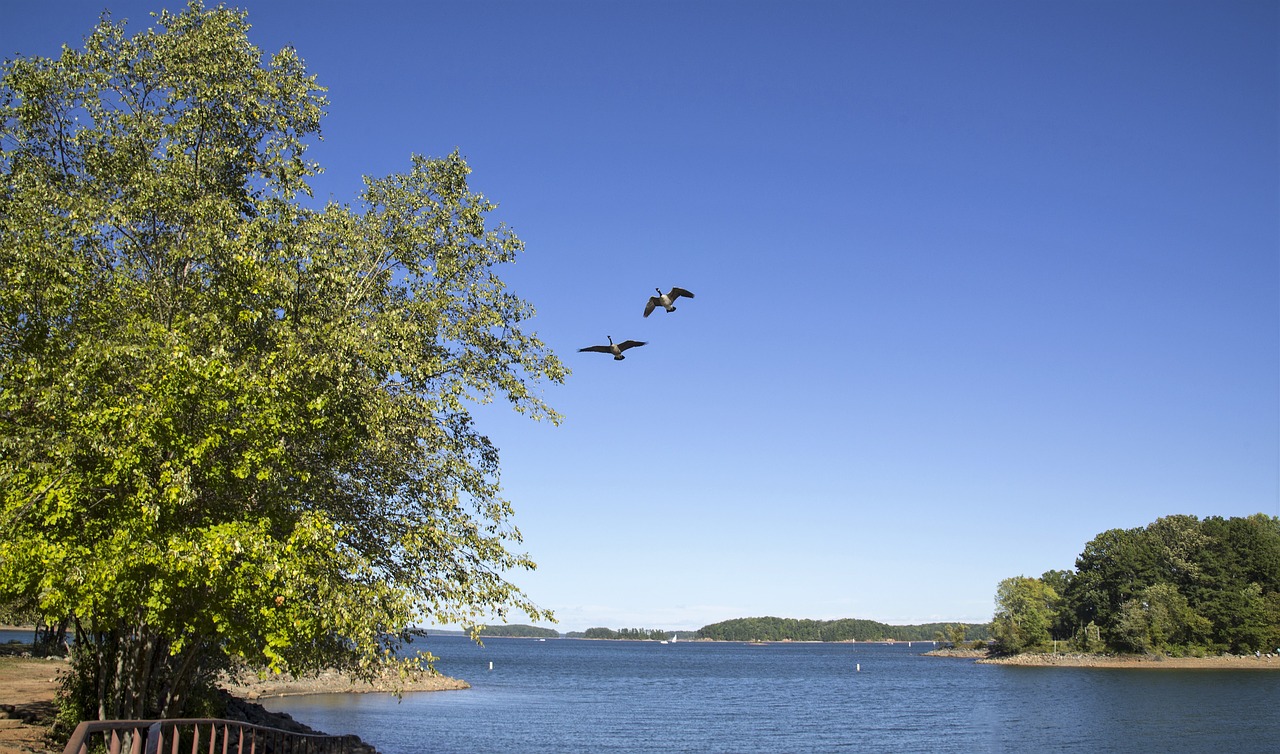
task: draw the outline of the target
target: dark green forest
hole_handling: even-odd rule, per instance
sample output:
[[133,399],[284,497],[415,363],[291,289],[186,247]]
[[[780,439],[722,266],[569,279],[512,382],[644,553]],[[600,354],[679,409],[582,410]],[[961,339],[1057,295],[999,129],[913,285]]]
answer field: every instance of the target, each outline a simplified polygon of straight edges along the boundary
[[669,631],[661,629],[592,627],[584,631],[561,634],[557,630],[527,625],[487,625],[481,627],[481,637],[522,638],[575,638],[625,640],[668,640],[675,637],[681,640],[764,641],[985,641],[990,637],[989,626],[982,624],[935,623],[904,626],[894,626],[863,619],[817,620],[762,617],[733,619],[705,626],[697,631]]
[[504,624],[500,625],[485,625],[480,627],[482,638],[489,637],[514,638],[556,638],[560,636],[559,632],[553,629],[545,628],[522,624]]
[[[934,623],[915,625],[895,626],[864,619],[820,620],[768,617],[733,619],[705,626],[696,633],[697,638],[730,641],[918,641],[949,640],[958,624]],[[980,625],[964,626],[963,639],[970,641],[987,639],[989,635],[988,626]]]
[[631,628],[626,628],[615,630],[603,627],[594,627],[588,629],[582,634],[582,638],[597,639],[644,640],[655,640],[660,641],[667,640],[670,635],[667,631],[659,629]]
[[1141,528],[1107,530],[1088,542],[1072,570],[1050,571],[1038,578],[1022,576],[1006,579],[998,586],[992,629],[998,651],[1007,653],[1045,651],[1061,645],[1080,651],[1108,651],[1200,656],[1204,654],[1270,652],[1280,648],[1280,519],[1260,513],[1242,518],[1167,516]]

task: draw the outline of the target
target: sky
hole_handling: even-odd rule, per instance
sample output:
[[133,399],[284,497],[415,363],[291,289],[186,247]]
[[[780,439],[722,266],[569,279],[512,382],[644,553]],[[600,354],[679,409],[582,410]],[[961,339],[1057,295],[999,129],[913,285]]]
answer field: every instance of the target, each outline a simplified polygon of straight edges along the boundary
[[[307,153],[327,170],[313,185],[318,198],[356,202],[362,177],[408,171],[411,155],[444,156],[457,149],[473,168],[470,186],[500,204],[494,215],[527,244],[523,256],[501,276],[539,311],[531,325],[573,372],[564,384],[541,387],[563,425],[531,422],[498,405],[481,408],[476,421],[501,451],[502,485],[537,570],[509,575],[536,604],[555,612],[562,633],[598,626],[689,630],[735,617],[864,618],[893,624],[990,621],[999,580],[1071,567],[1088,541],[1106,529],[1142,527],[1162,516],[1280,515],[1280,3],[1241,0],[734,2],[728,0],[552,2],[275,2],[244,0],[253,42],[268,54],[292,44],[329,93],[322,140]],[[55,54],[63,42],[78,46],[105,7],[136,32],[175,0],[61,0],[44,4],[1,0],[0,56]],[[607,338],[648,341],[621,361],[576,350]],[[646,297],[675,285],[696,294],[644,319]]]

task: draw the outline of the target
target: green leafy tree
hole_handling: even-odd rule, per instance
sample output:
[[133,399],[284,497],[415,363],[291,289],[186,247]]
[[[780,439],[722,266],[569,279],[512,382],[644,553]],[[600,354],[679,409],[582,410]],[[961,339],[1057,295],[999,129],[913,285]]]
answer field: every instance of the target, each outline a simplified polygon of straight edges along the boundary
[[1076,646],[1091,651],[1107,648],[1129,651],[1187,652],[1254,651],[1280,647],[1280,520],[1261,513],[1242,518],[1211,517],[1201,521],[1189,515],[1164,516],[1144,528],[1105,531],[1090,541],[1076,561],[1077,571],[1048,571],[1040,579],[1062,597],[1051,609],[1053,620],[1050,631],[1055,638],[1071,637]]
[[1211,649],[1252,652],[1272,650],[1280,646],[1280,556],[1280,520],[1260,514],[1247,517],[1226,519],[1211,516],[1201,523],[1208,540],[1203,551],[1202,580],[1186,594],[1196,610],[1214,625]]
[[1123,604],[1111,633],[1113,644],[1132,651],[1145,652],[1162,652],[1200,645],[1209,634],[1211,627],[1209,621],[1191,610],[1185,597],[1170,583],[1160,583],[1144,589],[1140,596]]
[[326,105],[323,92],[292,48],[266,57],[248,41],[245,13],[193,3],[182,13],[159,13],[153,29],[130,37],[106,16],[78,49],[65,48],[59,58],[19,58],[5,63],[0,77],[0,604],[33,604],[50,623],[67,622],[76,634],[70,702],[79,717],[170,717],[195,708],[216,671],[234,658],[296,674],[334,665],[370,677],[392,662],[407,667],[431,658],[394,659],[415,621],[462,624],[518,607],[535,620],[549,617],[502,575],[533,567],[498,489],[498,451],[474,425],[471,406],[501,398],[532,418],[559,420],[533,388],[567,375],[561,364],[524,325],[534,310],[506,289],[496,272],[523,248],[514,234],[487,218],[495,206],[468,186],[469,168],[457,154],[437,160],[414,157],[408,173],[367,180],[357,206],[306,207],[307,182],[320,168],[305,157]]
[[1079,628],[1072,638],[1072,644],[1079,651],[1090,653],[1102,652],[1106,646],[1101,637],[1101,629],[1093,621]]
[[997,608],[992,623],[992,633],[995,639],[996,650],[1003,653],[1014,653],[1046,649],[1050,643],[1055,608],[1059,598],[1053,588],[1040,579],[1021,576],[1003,580],[998,587],[996,600]]
[[1110,625],[1123,604],[1137,595],[1143,589],[1158,581],[1159,569],[1153,544],[1142,529],[1113,529],[1101,533],[1088,543],[1076,561],[1076,574],[1072,579],[1065,600],[1067,608],[1074,613],[1076,626],[1093,622],[1100,627]]

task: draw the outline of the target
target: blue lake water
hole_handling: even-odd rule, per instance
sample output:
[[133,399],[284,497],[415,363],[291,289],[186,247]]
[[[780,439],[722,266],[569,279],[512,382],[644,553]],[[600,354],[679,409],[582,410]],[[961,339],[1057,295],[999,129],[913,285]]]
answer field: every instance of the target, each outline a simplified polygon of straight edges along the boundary
[[385,754],[420,752],[1182,752],[1280,752],[1280,673],[1251,671],[1037,668],[979,665],[969,660],[923,657],[930,645],[808,644],[673,643],[571,640],[489,639],[479,648],[462,637],[432,637],[424,645],[439,657],[438,670],[471,683],[468,690],[406,694],[402,701],[385,694],[304,696],[266,700],[264,705],[329,733],[355,733]]

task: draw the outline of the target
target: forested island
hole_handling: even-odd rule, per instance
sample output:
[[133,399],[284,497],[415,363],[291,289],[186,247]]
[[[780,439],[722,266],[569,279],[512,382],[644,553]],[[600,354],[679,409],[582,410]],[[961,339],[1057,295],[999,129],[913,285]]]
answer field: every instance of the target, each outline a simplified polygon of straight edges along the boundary
[[602,639],[631,640],[645,640],[666,641],[676,633],[658,629],[634,628],[626,628],[615,630],[603,627],[592,627],[581,633],[570,633],[569,636],[573,638]]
[[[696,640],[747,641],[940,641],[951,643],[966,641],[984,642],[991,637],[988,624],[937,623],[897,626],[861,619],[817,620],[770,617],[733,619],[705,626],[695,631],[674,631],[661,629],[592,627],[583,631],[561,633],[553,629],[520,624],[480,626],[480,638],[566,638],[643,641]],[[435,630],[437,634],[466,633]]]
[[1200,656],[1226,653],[1243,654],[1280,652],[1280,519],[1260,513],[1242,518],[1167,516],[1141,528],[1107,530],[1090,541],[1076,560],[1075,570],[1048,571],[1038,578],[1022,576],[1002,580],[996,593],[997,608],[991,628],[996,651],[1007,654],[1070,649],[1082,652],[1156,653],[1175,656]]
[[560,638],[560,633],[553,629],[521,624],[503,624],[501,625],[486,625],[479,627],[481,637],[522,638]]
[[[1280,519],[1260,513],[1242,518],[1167,516],[1141,528],[1106,530],[1087,543],[1073,570],[1053,570],[1036,577],[1019,576],[1003,580],[997,587],[995,616],[990,624],[933,623],[897,626],[864,619],[819,620],[772,617],[737,618],[703,626],[695,632],[637,628],[614,629],[599,627],[563,635],[568,638],[631,640],[800,641],[828,642],[869,641],[938,641],[955,645],[984,646],[989,640],[998,655],[1061,650],[1089,653],[1150,653],[1177,656],[1220,654],[1280,653]],[[554,629],[518,626],[485,626],[481,635],[547,638],[561,637]]]
[[970,625],[951,623],[935,623],[896,626],[865,619],[852,619],[820,620],[768,617],[755,617],[734,619],[704,626],[695,633],[698,639],[730,641],[810,641],[833,642],[862,641],[925,641],[984,640],[989,637],[989,628],[986,624]]

